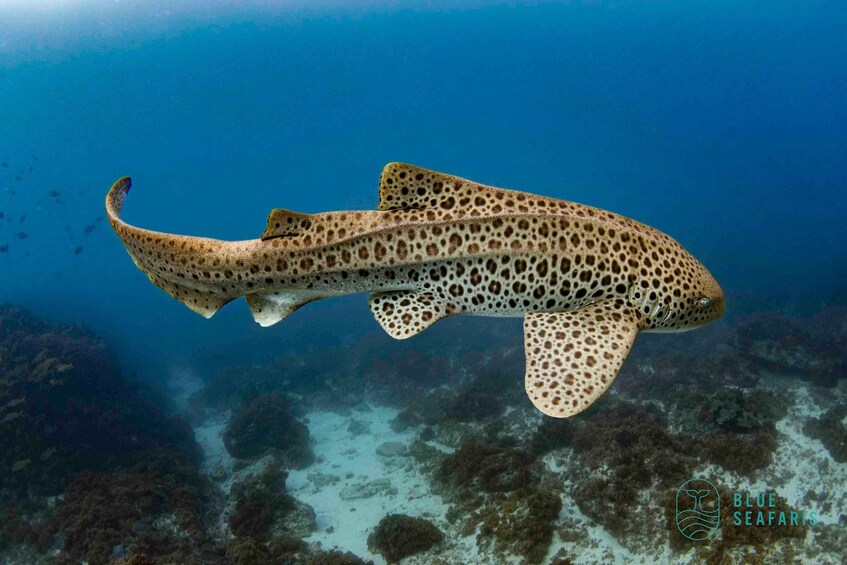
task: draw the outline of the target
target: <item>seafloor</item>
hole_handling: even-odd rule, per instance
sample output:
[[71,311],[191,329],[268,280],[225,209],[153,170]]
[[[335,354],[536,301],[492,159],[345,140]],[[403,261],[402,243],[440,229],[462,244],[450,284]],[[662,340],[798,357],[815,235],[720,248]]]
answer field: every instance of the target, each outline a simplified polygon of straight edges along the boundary
[[[179,395],[127,380],[103,339],[82,328],[55,325],[7,305],[0,314],[0,563],[126,563],[339,564],[372,563],[445,564],[484,563],[843,563],[847,557],[847,307],[827,307],[806,318],[763,313],[702,329],[696,340],[683,336],[642,336],[610,394],[586,412],[569,420],[553,420],[535,411],[522,390],[523,353],[513,326],[481,336],[487,325],[463,321],[448,330],[463,338],[444,341],[438,351],[412,345],[388,351],[370,335],[345,348],[287,354],[265,365],[225,367],[204,378],[178,375]],[[688,478],[708,479],[721,492],[720,527],[712,538],[695,542],[681,536],[674,522],[677,490]],[[737,525],[736,518],[736,500],[765,493],[766,513],[814,517],[806,524]]]

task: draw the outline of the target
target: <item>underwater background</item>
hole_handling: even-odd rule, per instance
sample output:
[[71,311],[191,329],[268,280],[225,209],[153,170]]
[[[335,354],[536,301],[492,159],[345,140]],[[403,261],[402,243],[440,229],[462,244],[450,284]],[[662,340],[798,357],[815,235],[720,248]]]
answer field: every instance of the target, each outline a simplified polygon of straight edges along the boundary
[[[478,2],[42,2],[0,2],[0,546],[0,563],[362,563],[524,563],[805,561],[839,563],[845,559],[847,512],[847,317],[847,43],[847,6],[840,3]],[[134,181],[123,219],[146,229],[226,239],[257,239],[272,207],[307,212],[376,208],[379,172],[391,161],[402,161],[488,184],[579,202],[623,214],[670,234],[706,265],[725,289],[728,307],[722,321],[692,333],[640,337],[612,392],[577,418],[557,422],[536,412],[524,394],[521,320],[451,317],[410,341],[393,341],[374,322],[363,295],[312,303],[274,327],[259,328],[240,299],[205,321],[149,284],[104,220],[103,200],[110,184],[126,174]],[[727,511],[714,538],[696,543],[680,535],[672,510],[678,486],[695,476],[714,482]],[[816,513],[816,525],[734,525],[734,493],[776,493],[774,511]]]

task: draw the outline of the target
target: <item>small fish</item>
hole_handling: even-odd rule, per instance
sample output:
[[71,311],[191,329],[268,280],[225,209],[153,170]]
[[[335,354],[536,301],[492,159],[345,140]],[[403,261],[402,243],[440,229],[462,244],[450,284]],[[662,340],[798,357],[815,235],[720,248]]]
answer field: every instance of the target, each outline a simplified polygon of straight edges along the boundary
[[7,409],[8,408],[12,408],[19,405],[24,403],[26,398],[22,396],[22,397],[8,401],[6,404]]
[[0,423],[6,423],[11,422],[19,418],[23,415],[23,411],[16,411],[18,412],[14,412],[8,413],[1,421],[0,419]]
[[50,457],[58,451],[55,447],[52,447],[47,449],[40,455],[40,459],[43,463],[43,461],[47,461]]
[[77,255],[81,254],[83,250],[83,246],[77,246],[74,251],[74,254]]
[[0,253],[4,253],[8,252],[9,248],[9,245],[7,244],[3,245],[0,245]]
[[64,384],[64,380],[60,379],[51,379],[48,381],[50,385],[55,386]]
[[5,216],[5,215],[1,210],[0,212],[0,220],[4,218]]
[[23,223],[26,219],[26,214],[22,214],[19,218],[19,223]]
[[24,470],[31,463],[31,459],[23,459],[25,460],[20,460],[15,463],[14,464],[11,469],[12,473],[17,472]]
[[0,162],[0,166],[2,166],[4,168],[8,168],[8,166],[9,166],[7,162],[2,162],[1,164]]
[[73,363],[68,363],[66,364],[59,364],[55,369],[57,373],[64,373],[73,369]]
[[57,198],[61,196],[60,192],[56,190],[52,190],[48,192],[47,195],[52,198]]
[[22,240],[28,239],[29,235],[28,233],[22,231],[18,233],[18,238]]
[[93,224],[89,224],[87,225],[86,225],[83,231],[87,235],[94,231],[97,225]]

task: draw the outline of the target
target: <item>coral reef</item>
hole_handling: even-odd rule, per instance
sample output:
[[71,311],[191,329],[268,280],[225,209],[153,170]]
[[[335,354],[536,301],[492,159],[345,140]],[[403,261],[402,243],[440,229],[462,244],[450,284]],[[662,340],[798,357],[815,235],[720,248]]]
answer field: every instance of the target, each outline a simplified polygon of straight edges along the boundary
[[258,397],[242,407],[241,411],[233,416],[224,434],[224,443],[228,452],[234,457],[247,459],[260,457],[270,450],[278,451],[287,465],[293,468],[302,468],[309,465],[314,457],[308,445],[309,440],[308,429],[295,419],[285,401],[275,393]]
[[372,552],[381,554],[388,562],[396,562],[403,558],[429,550],[443,540],[443,534],[436,526],[427,520],[398,514],[391,514],[381,519],[379,523],[368,537],[368,547]]

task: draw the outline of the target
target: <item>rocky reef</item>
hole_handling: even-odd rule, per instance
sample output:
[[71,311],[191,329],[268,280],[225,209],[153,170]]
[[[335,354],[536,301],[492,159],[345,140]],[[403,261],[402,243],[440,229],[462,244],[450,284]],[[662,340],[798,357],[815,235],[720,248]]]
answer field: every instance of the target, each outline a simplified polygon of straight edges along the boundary
[[271,451],[278,452],[288,467],[299,468],[307,466],[314,458],[309,446],[309,436],[308,429],[294,417],[287,403],[280,395],[269,394],[260,396],[245,404],[231,419],[222,438],[227,450],[233,457],[245,459],[255,459]]
[[402,559],[428,550],[443,540],[443,534],[436,526],[427,520],[398,514],[390,514],[382,519],[368,538],[368,546],[370,550],[381,555],[390,563],[397,562]]

